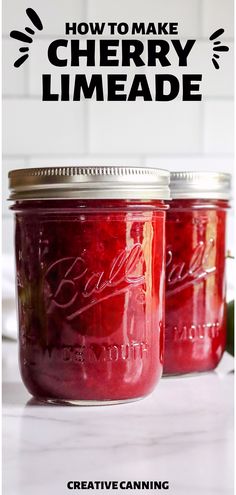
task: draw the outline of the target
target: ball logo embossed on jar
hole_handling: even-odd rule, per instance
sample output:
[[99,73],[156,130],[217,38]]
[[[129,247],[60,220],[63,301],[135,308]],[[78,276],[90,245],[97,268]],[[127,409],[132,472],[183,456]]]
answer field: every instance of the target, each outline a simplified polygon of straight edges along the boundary
[[222,357],[225,349],[226,335],[226,268],[225,264],[226,246],[226,223],[227,211],[230,206],[231,188],[231,176],[222,172],[210,172],[196,171],[177,171],[171,173],[170,182],[172,201],[167,212],[166,239],[167,252],[166,287],[166,309],[164,374],[172,375],[208,371],[215,369]]
[[120,166],[77,166],[73,167],[52,167],[11,171],[9,181],[15,219],[15,240],[18,292],[20,359],[21,376],[28,391],[38,399],[51,403],[85,404],[92,405],[118,403],[139,399],[151,393],[162,374],[164,341],[165,237],[166,200],[170,198],[169,181],[170,173],[156,168]]
[[[130,248],[126,248],[119,253],[111,262],[108,271],[103,270],[90,272],[82,256],[75,257],[66,257],[58,260],[51,264],[47,270],[45,278],[51,290],[51,304],[63,309],[68,309],[67,320],[71,321],[79,315],[93,306],[101,302],[126,292],[134,286],[139,286],[145,284],[144,258],[141,244],[137,243]],[[78,307],[74,310],[74,303],[78,303]]]
[[216,271],[216,267],[211,264],[211,255],[214,249],[215,243],[214,239],[210,238],[207,242],[200,241],[195,248],[189,261],[175,261],[175,254],[173,248],[167,248],[167,253],[166,266],[167,270],[166,274],[167,284],[167,296],[180,291],[192,284],[201,280]]

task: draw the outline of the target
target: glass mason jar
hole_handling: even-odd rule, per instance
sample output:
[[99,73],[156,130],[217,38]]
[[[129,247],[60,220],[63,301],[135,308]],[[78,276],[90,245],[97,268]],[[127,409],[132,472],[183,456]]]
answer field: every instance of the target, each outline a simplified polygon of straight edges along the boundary
[[166,323],[164,369],[164,374],[177,374],[206,371],[214,369],[218,364],[225,349],[226,337],[226,298],[225,275],[226,245],[226,213],[229,206],[230,184],[230,174],[200,172],[172,172],[170,185],[172,200],[167,214],[166,263]]
[[16,230],[15,240],[18,294],[20,365],[23,382],[30,393],[38,399],[51,402],[82,403],[92,404],[122,402],[141,398],[152,391],[162,374],[163,352],[165,254],[165,200],[169,198],[169,173],[161,170],[128,167],[52,168],[11,171],[9,176]]

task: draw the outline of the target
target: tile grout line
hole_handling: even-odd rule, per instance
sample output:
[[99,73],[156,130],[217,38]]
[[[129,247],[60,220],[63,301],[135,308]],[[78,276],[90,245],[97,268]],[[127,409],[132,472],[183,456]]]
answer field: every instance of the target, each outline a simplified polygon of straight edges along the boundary
[[201,127],[200,128],[200,147],[203,155],[204,153],[205,155],[205,133],[206,127],[205,116],[206,118],[205,109],[205,102],[202,102],[202,104],[200,116]]
[[89,141],[90,131],[89,127],[90,123],[89,108],[89,103],[85,104],[84,102],[84,115],[83,119],[84,123],[84,143],[85,155],[89,155]]
[[199,25],[199,39],[202,39],[206,41],[210,41],[204,36],[203,35],[203,2],[205,0],[197,0],[199,1],[198,5],[198,9]]
[[[25,98],[27,98],[27,100],[30,96],[29,79],[30,75],[29,67],[29,63],[27,63],[26,63],[24,69],[24,88]],[[29,62],[29,58],[28,61]]]
[[[200,107],[200,117],[199,121],[200,125],[199,132],[199,146],[202,154],[204,155],[205,139],[205,120],[204,122],[205,114],[205,101],[209,99],[209,98],[204,97],[206,98],[203,98]],[[203,0],[199,0],[198,9],[199,29],[199,38],[201,38],[205,39],[203,26],[204,6],[203,2],[205,1]],[[209,41],[208,38],[207,41]]]
[[83,7],[82,11],[84,12],[82,12],[85,22],[88,22],[88,0],[83,0]]
[[[89,153],[89,144],[90,128],[89,130],[90,122],[90,118],[89,111],[90,105],[88,101],[86,105],[84,102],[84,142],[85,152],[87,156]],[[83,0],[83,13],[85,21],[89,20],[88,19],[88,4],[87,0]]]
[[[41,100],[41,96],[39,93],[38,95],[34,94],[29,94],[29,93],[25,95],[17,94],[8,94],[4,93],[2,99],[6,101],[7,100],[17,100],[21,101],[25,99],[32,101],[43,101]],[[223,95],[217,94],[219,95],[204,95],[204,101],[227,101],[234,100],[234,94],[226,95],[221,94]],[[83,96],[80,101],[77,102],[78,104],[82,102],[87,102],[87,99]],[[180,102],[182,101],[180,97],[176,98],[176,102]],[[112,104],[114,102],[112,101],[104,100],[108,103]],[[90,101],[97,101],[92,98],[91,97]],[[142,103],[145,101],[141,100],[139,101]],[[68,102],[64,102],[66,103],[70,103],[69,100]],[[138,99],[137,102],[139,102]]]
[[72,159],[85,159],[89,157],[91,159],[97,158],[102,159],[123,159],[146,160],[151,158],[160,159],[173,159],[174,156],[177,159],[197,159],[210,158],[225,157],[225,159],[229,159],[233,158],[233,153],[228,152],[216,153],[203,153],[199,152],[193,153],[171,153],[147,153],[143,154],[125,153],[117,154],[119,153],[110,154],[112,153],[95,153],[93,152],[88,154],[80,153],[76,154],[66,153],[65,155],[53,153],[32,154],[32,153],[26,155],[25,153],[21,154],[17,153],[16,154],[6,153],[3,154],[3,159],[5,160],[9,159],[18,160],[22,160],[31,161],[32,157],[35,159],[52,159],[56,159],[61,157],[65,158],[69,157]]
[[[56,33],[49,35],[44,35],[36,36],[33,38],[37,41],[52,41],[57,38],[62,37],[62,33]],[[91,35],[78,35],[78,38],[86,40],[107,38],[112,39],[115,37],[111,35],[104,36],[106,35],[101,36]],[[201,35],[196,37],[197,40],[203,42],[209,41],[208,37],[200,34]],[[230,42],[234,43],[234,38],[231,36],[225,36],[221,39],[224,41]],[[137,39],[140,40],[150,39],[145,35],[141,36],[133,36],[132,40],[133,39]],[[181,36],[175,39],[179,39],[180,41],[184,41],[189,36],[191,36],[191,34],[185,35],[187,36]],[[2,38],[3,41],[9,41],[9,37],[7,35],[3,35]],[[202,18],[201,21],[199,25],[200,30],[203,30],[202,22]],[[117,39],[121,40],[126,38],[119,37],[119,35],[117,35]],[[201,7],[200,3],[203,0],[199,0],[199,12]],[[163,39],[165,38],[159,36],[158,39]],[[170,39],[172,38],[167,38]]]
[[146,155],[144,154],[140,154],[139,157],[140,165],[143,167],[147,166],[146,165]]

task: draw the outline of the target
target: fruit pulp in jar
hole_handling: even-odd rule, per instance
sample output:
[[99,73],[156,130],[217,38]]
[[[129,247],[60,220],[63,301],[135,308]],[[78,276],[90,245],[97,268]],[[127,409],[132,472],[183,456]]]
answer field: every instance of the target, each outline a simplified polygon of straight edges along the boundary
[[20,352],[20,364],[23,381],[32,395],[45,400],[98,401],[128,400],[141,397],[151,392],[161,375],[163,363],[163,350],[165,251],[165,209],[162,200],[145,204],[118,200],[111,201],[45,200],[19,202],[14,206],[16,219],[16,252],[19,318]]
[[178,374],[205,371],[213,369],[217,366],[225,349],[226,335],[226,302],[225,279],[225,244],[226,222],[226,209],[228,205],[227,201],[191,200],[173,200],[167,214],[166,239],[166,314],[164,369],[164,374]]

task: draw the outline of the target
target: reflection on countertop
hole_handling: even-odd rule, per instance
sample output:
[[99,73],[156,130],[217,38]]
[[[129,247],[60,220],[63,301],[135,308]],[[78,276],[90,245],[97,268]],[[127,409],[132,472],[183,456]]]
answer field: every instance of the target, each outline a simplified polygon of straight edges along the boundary
[[[168,480],[170,485],[169,493],[176,495],[233,495],[233,358],[226,353],[216,372],[180,378],[163,378],[153,394],[142,401],[121,405],[102,407],[89,407],[45,406],[32,399],[21,383],[17,363],[17,343],[3,342],[3,393],[4,491],[5,495],[48,495],[54,494],[63,495],[68,493],[67,482],[71,480]],[[151,493],[155,490],[145,490],[145,493]],[[95,493],[106,493],[103,489]],[[123,490],[115,490],[118,495]],[[93,491],[83,490],[85,494]]]

